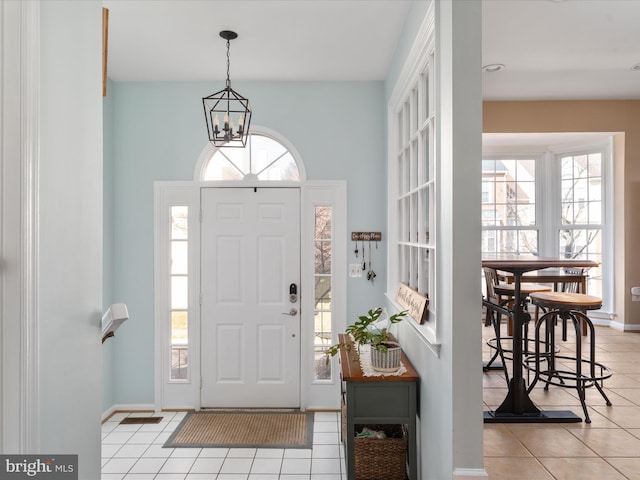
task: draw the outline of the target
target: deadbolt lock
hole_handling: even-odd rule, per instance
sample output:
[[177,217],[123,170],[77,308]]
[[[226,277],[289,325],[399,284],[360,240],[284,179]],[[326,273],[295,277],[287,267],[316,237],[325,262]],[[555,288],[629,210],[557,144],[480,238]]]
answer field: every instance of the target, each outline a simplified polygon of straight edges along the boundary
[[298,291],[297,286],[295,283],[291,283],[289,287],[289,297],[290,303],[296,303],[298,299],[298,294],[297,296]]

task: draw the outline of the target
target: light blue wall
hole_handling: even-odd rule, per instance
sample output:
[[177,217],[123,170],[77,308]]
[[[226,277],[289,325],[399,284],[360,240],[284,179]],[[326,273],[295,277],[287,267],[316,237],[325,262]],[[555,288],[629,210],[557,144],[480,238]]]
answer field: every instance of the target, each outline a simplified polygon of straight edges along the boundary
[[[153,182],[157,180],[192,180],[196,160],[207,141],[201,102],[201,98],[221,88],[221,83],[152,83],[112,82],[109,92],[114,109],[106,114],[113,117],[114,190],[112,199],[114,216],[114,256],[113,299],[127,304],[131,318],[119,330],[113,341],[113,404],[148,404],[153,402]],[[253,111],[252,123],[276,130],[290,141],[300,153],[305,164],[308,178],[314,180],[348,180],[348,231],[374,230],[383,232],[383,241],[386,237],[386,158],[384,86],[382,82],[352,83],[234,83],[232,87],[251,100]],[[383,304],[386,287],[386,241],[375,252],[373,264],[378,278],[373,286],[364,278],[348,280],[348,322],[371,307]],[[348,241],[349,262],[354,262],[352,241]]]

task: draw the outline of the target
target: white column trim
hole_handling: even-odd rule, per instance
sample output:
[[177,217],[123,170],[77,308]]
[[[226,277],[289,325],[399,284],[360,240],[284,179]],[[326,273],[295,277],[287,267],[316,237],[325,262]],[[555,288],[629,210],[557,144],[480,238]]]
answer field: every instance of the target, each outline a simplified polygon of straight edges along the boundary
[[38,330],[38,186],[39,148],[40,34],[40,2],[0,3],[0,24],[5,35],[0,39],[0,58],[2,77],[0,92],[1,121],[0,126],[0,159],[3,189],[1,217],[2,232],[0,244],[3,274],[1,285],[3,298],[0,319],[3,336],[0,351],[5,368],[0,371],[0,450],[9,453],[37,453],[39,448]]
[[22,13],[21,44],[21,84],[23,94],[21,98],[21,184],[22,188],[21,209],[21,243],[22,247],[21,258],[22,283],[21,288],[21,300],[23,312],[21,338],[22,360],[21,390],[23,410],[21,412],[21,452],[34,453],[39,450],[38,331],[38,265],[39,261],[38,248],[38,185],[40,133],[39,129],[40,55],[40,2],[21,2]]

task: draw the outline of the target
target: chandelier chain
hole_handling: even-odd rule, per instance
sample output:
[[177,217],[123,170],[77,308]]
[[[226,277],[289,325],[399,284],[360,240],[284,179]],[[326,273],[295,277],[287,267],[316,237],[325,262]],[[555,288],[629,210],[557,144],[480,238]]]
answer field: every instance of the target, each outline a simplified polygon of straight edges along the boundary
[[227,39],[227,73],[226,86],[230,88],[230,41],[231,40]]

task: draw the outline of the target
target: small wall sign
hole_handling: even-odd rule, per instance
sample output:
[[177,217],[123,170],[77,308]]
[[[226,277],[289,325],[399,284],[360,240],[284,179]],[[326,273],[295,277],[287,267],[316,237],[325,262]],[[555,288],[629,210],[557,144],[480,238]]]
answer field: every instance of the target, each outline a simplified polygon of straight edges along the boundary
[[377,241],[375,242],[381,241],[382,237],[381,232],[351,232],[351,240],[354,241]]
[[399,283],[398,286],[396,296],[396,300],[403,308],[407,310],[410,316],[415,319],[415,321],[422,325],[427,319],[428,313],[428,305],[429,301],[428,296],[423,296],[403,283]]

